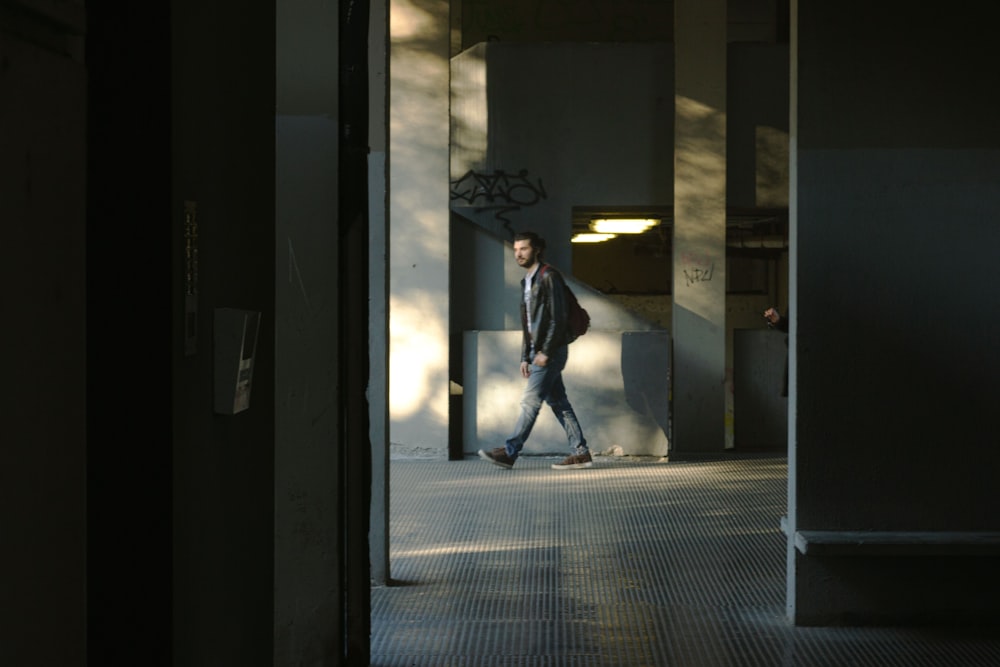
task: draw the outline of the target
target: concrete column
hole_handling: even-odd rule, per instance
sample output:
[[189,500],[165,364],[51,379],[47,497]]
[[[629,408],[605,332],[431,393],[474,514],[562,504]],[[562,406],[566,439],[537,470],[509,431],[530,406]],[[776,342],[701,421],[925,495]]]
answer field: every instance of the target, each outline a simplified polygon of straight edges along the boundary
[[726,108],[726,0],[676,0],[675,5],[675,144],[673,277],[673,453],[721,451],[725,444],[725,332]]
[[449,43],[449,15],[402,0],[390,0],[389,169],[389,327],[389,379],[390,443],[393,450],[402,454],[446,458],[448,454],[449,389]]
[[274,642],[273,665],[333,663],[334,656],[345,653],[345,553],[340,536],[346,532],[344,499],[350,492],[344,488],[345,436],[340,408],[351,392],[338,385],[343,363],[340,355],[342,294],[348,270],[339,259],[345,235],[338,232],[341,191],[338,78],[340,50],[338,7],[298,1],[276,3],[275,46],[275,366],[273,607]]
[[369,156],[368,160],[369,232],[369,370],[368,393],[372,460],[370,540],[371,578],[375,584],[386,584],[389,579],[389,438],[388,385],[388,266],[387,259],[388,235],[386,211],[387,187],[386,158],[387,126],[386,121],[388,12],[387,0],[370,0],[369,49]]

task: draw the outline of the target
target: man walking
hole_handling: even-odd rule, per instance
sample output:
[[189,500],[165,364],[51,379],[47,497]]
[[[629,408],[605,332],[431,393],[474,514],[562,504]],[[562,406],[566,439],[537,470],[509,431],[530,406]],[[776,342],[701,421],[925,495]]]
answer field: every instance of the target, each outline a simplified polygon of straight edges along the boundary
[[560,463],[551,465],[553,469],[564,470],[588,468],[592,466],[592,458],[575,413],[566,395],[562,374],[568,358],[566,303],[563,278],[557,270],[541,261],[546,242],[534,232],[521,232],[515,235],[513,245],[515,260],[527,273],[521,282],[522,298],[520,309],[522,328],[521,374],[527,381],[520,403],[520,413],[512,434],[506,441],[505,446],[478,452],[480,457],[504,468],[512,468],[532,430],[543,401],[548,403],[566,433],[572,453]]

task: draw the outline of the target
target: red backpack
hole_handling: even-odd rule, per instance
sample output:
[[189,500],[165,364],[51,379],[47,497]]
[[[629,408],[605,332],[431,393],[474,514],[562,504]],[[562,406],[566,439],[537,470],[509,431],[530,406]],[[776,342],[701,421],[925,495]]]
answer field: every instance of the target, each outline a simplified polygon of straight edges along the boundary
[[[567,328],[568,342],[573,342],[580,336],[584,335],[588,331],[590,324],[590,315],[579,303],[575,295],[564,279],[563,283],[565,299],[567,304]],[[543,277],[545,272],[550,266],[545,264],[540,268],[539,279]]]

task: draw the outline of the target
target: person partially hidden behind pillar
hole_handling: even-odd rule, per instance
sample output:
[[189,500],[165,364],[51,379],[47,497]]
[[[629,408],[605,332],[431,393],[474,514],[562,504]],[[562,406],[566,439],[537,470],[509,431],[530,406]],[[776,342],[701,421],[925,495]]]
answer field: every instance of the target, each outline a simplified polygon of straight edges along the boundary
[[522,296],[520,308],[522,328],[522,346],[520,372],[527,382],[520,400],[520,413],[513,431],[503,447],[477,451],[481,458],[504,468],[512,468],[531,432],[543,402],[547,402],[565,431],[572,453],[560,463],[550,466],[558,471],[588,468],[592,466],[592,457],[576,415],[566,395],[562,373],[568,358],[567,316],[563,276],[555,269],[541,261],[546,242],[534,232],[517,232],[513,242],[514,257],[519,266],[527,271],[521,282]]
[[[763,315],[767,321],[768,327],[788,334],[788,322],[787,315],[783,317],[775,306],[766,310]],[[788,397],[788,351],[787,353],[788,340],[786,335],[785,342],[786,350],[783,385],[781,396]]]

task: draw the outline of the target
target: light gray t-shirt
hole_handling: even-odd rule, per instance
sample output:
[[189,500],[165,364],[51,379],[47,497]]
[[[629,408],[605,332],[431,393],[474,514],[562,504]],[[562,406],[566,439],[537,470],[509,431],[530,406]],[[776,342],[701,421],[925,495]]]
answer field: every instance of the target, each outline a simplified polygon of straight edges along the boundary
[[531,332],[531,295],[533,279],[535,275],[539,270],[540,264],[536,263],[533,269],[526,276],[524,283],[524,292],[523,297],[526,309],[527,316],[526,318],[529,335]]

